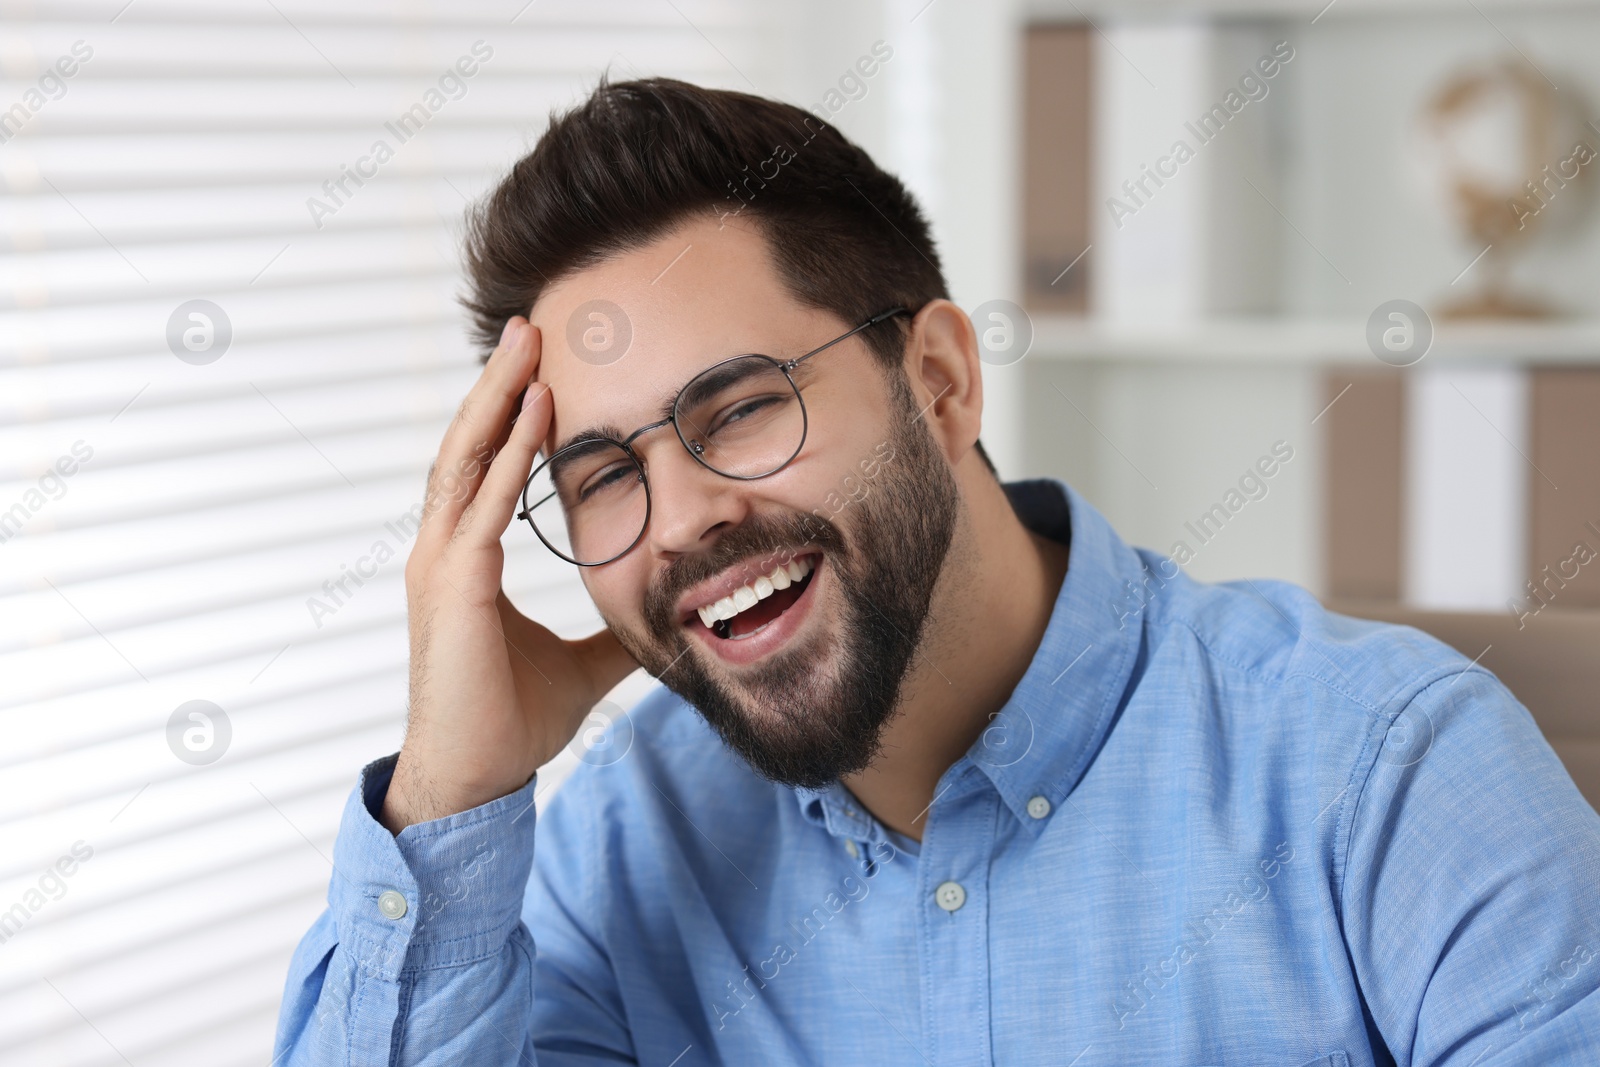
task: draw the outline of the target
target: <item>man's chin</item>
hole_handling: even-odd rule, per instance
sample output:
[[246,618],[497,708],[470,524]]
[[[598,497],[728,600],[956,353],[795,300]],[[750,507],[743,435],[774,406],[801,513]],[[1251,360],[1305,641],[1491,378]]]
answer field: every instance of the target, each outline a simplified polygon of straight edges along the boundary
[[714,653],[699,653],[707,661],[706,674],[709,681],[723,691],[725,704],[735,710],[754,729],[795,729],[827,717],[825,709],[838,706],[841,671],[835,644],[815,640],[806,643],[812,647],[787,649],[754,666],[729,667],[715,660]]
[[665,686],[693,706],[729,749],[743,758],[757,775],[782,786],[819,788],[844,775],[863,769],[876,756],[884,709],[864,710],[852,692],[842,664],[847,657],[836,633],[814,633],[753,665],[728,665],[694,639],[668,656],[652,646],[645,663],[668,661],[671,666],[656,675]]

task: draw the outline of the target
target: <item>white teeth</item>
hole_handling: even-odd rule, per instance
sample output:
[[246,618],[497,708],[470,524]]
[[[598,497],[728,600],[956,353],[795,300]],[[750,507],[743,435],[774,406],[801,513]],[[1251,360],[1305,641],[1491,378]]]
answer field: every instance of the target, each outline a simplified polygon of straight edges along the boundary
[[772,595],[775,591],[784,589],[801,580],[815,568],[811,557],[778,564],[771,573],[757,578],[751,583],[734,590],[730,595],[697,609],[702,623],[712,629],[717,622],[729,619]]

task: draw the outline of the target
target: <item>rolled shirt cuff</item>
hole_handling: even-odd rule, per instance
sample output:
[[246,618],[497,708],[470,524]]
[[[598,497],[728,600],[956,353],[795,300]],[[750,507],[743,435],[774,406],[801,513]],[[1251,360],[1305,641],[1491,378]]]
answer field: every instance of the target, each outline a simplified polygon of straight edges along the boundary
[[462,966],[500,953],[518,923],[533,861],[535,777],[517,791],[467,811],[407,827],[396,837],[378,819],[398,754],[369,763],[347,801],[335,847],[328,902],[343,945],[370,974],[393,980],[406,970]]

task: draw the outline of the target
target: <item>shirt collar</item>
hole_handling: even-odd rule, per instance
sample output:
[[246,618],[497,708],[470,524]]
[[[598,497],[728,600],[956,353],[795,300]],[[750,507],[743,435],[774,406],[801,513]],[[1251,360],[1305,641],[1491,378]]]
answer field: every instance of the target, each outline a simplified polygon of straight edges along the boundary
[[[1069,566],[1040,645],[1018,686],[965,756],[946,770],[937,787],[936,800],[950,800],[990,783],[1022,825],[1038,832],[1073,790],[1099,750],[1122,704],[1141,644],[1143,613],[1149,589],[1176,574],[1157,575],[1086,500],[1062,481],[1041,479],[1006,483],[1004,487],[1021,521],[1038,534],[1070,544]],[[833,835],[872,841],[884,832],[840,782],[819,789],[794,789],[803,815]],[[1043,817],[1029,813],[1029,802],[1039,796],[1050,803]]]

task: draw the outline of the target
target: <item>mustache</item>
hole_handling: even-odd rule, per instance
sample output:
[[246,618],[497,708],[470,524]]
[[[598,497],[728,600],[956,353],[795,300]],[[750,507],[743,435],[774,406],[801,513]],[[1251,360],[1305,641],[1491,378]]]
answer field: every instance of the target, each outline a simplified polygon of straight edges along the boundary
[[774,564],[789,551],[803,545],[813,545],[827,553],[843,556],[847,553],[846,539],[835,524],[814,514],[789,512],[779,516],[753,516],[736,528],[720,536],[712,547],[702,554],[680,557],[665,568],[646,593],[643,613],[648,626],[659,638],[674,635],[677,629],[676,606],[684,591],[696,584],[714,577],[734,565],[755,558],[770,558]]

